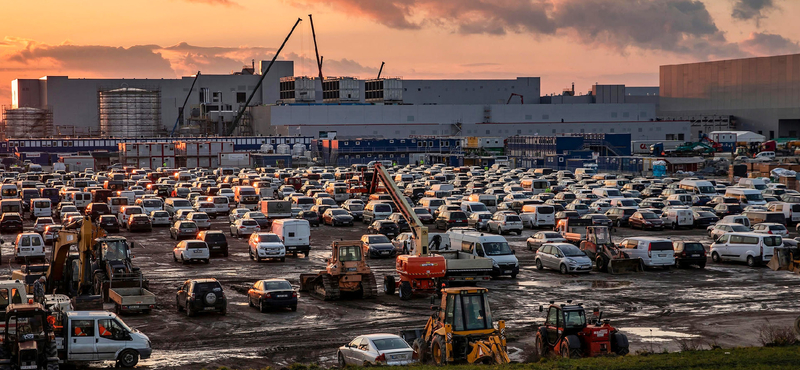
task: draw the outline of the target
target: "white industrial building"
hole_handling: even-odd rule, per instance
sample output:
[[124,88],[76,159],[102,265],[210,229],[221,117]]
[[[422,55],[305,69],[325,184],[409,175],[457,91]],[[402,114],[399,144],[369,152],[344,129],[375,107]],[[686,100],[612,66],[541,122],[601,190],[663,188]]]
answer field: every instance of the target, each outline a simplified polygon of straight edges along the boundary
[[[691,140],[690,129],[685,121],[661,122],[656,119],[659,87],[627,87],[623,85],[595,85],[584,95],[576,94],[574,89],[557,96],[541,96],[540,77],[493,80],[402,80],[395,78],[376,80],[360,80],[350,77],[326,78],[324,85],[318,78],[294,77],[293,61],[278,61],[272,68],[253,98],[246,120],[236,133],[244,135],[293,135],[316,136],[335,132],[338,137],[405,137],[417,135],[472,136],[506,137],[516,135],[545,135],[579,133],[630,133],[633,140]],[[52,114],[53,135],[125,136],[134,131],[143,136],[164,136],[172,131],[187,93],[190,97],[183,112],[184,122],[176,134],[222,134],[255,87],[268,63],[263,60],[258,66],[228,75],[201,75],[190,93],[194,77],[175,79],[79,79],[62,76],[47,76],[40,79],[19,79],[12,82],[13,109],[26,107],[46,109]]]

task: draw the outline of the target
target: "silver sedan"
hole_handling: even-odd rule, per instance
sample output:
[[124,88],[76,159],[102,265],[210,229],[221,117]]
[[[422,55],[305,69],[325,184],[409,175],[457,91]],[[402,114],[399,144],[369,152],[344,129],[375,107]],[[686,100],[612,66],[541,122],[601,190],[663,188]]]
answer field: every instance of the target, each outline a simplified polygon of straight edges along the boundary
[[349,343],[339,348],[337,355],[339,367],[343,369],[347,365],[359,366],[378,365],[407,365],[418,361],[413,358],[413,349],[401,337],[391,334],[372,334],[357,337]]

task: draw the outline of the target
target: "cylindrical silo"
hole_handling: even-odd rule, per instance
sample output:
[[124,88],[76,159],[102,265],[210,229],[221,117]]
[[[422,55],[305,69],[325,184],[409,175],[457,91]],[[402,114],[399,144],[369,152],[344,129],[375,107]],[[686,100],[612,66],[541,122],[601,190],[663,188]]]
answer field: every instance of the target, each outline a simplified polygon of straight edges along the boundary
[[277,144],[276,150],[277,154],[289,154],[291,153],[291,149],[289,145],[287,144],[279,144],[278,146]]
[[263,153],[272,153],[274,152],[274,148],[273,145],[269,144],[262,144],[260,148],[260,151]]
[[49,109],[45,109],[29,107],[20,107],[15,109],[3,109],[3,131],[6,138],[47,138],[52,136],[52,111]]
[[156,136],[158,129],[161,124],[160,107],[161,98],[160,92],[137,88],[124,87],[116,89],[98,92],[98,113],[101,135],[105,137],[123,137]]
[[297,143],[293,145],[292,150],[292,156],[295,157],[302,157],[306,149],[305,145],[298,143]]

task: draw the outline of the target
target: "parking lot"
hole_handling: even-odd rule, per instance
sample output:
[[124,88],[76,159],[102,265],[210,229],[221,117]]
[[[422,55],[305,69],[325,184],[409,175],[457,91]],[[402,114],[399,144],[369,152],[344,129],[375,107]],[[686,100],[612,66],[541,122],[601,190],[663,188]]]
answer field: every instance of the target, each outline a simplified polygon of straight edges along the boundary
[[[297,312],[286,311],[262,313],[248,306],[245,294],[247,287],[258,279],[285,278],[298,288],[300,274],[323,269],[331,241],[359,239],[367,227],[358,222],[354,227],[315,227],[312,231],[312,251],[309,258],[287,258],[285,262],[257,262],[249,260],[246,240],[230,238],[230,257],[212,259],[210,264],[183,265],[173,262],[171,252],[176,242],[169,238],[168,228],[157,228],[151,233],[120,233],[136,244],[134,263],[140,267],[150,282],[150,290],[157,294],[159,307],[150,314],[125,316],[124,322],[150,336],[154,350],[152,358],[141,361],[139,367],[160,368],[213,368],[222,365],[239,368],[255,368],[286,365],[296,362],[334,366],[336,348],[358,335],[379,332],[397,333],[400,329],[423,326],[429,314],[430,299],[422,297],[407,301],[380,293],[377,299],[328,302],[301,293]],[[504,277],[482,284],[489,289],[493,313],[496,320],[505,320],[509,331],[509,352],[513,360],[524,361],[533,351],[533,329],[544,321],[538,305],[569,300],[583,303],[586,308],[602,307],[605,317],[629,336],[632,350],[678,350],[677,339],[694,339],[706,345],[715,344],[725,347],[759,345],[758,330],[768,319],[771,324],[791,325],[799,310],[800,276],[784,272],[775,272],[765,267],[750,268],[743,264],[708,264],[705,270],[692,269],[648,270],[643,273],[616,275],[594,272],[587,275],[562,275],[555,271],[537,271],[534,265],[534,254],[525,247],[525,239],[534,232],[526,228],[521,236],[506,236],[520,261],[521,271],[516,279]],[[228,315],[206,314],[190,318],[176,310],[175,293],[186,278],[214,277],[222,283],[229,301]],[[620,228],[613,235],[615,242],[626,236],[656,235],[679,240],[700,240],[705,244],[711,243],[704,230],[643,231]],[[385,275],[394,273],[394,259],[373,260],[368,261],[380,286]],[[9,242],[1,247],[4,259],[3,274],[10,276],[11,270],[20,267],[4,258],[13,253]],[[219,218],[212,222],[212,229],[228,230],[227,220]]]

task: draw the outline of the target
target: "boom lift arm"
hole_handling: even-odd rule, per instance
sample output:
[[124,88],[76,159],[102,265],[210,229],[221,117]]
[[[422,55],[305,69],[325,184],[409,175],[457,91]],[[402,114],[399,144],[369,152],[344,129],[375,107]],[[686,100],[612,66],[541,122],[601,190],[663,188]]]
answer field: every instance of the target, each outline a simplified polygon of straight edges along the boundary
[[395,203],[401,213],[408,223],[414,237],[415,245],[413,255],[420,256],[428,254],[428,229],[419,219],[411,206],[406,199],[403,193],[396,185],[387,171],[379,161],[374,167],[375,171],[372,180],[369,193],[375,193],[378,188],[378,181],[382,182],[387,192]]
[[202,72],[198,71],[191,85],[181,109],[169,137],[174,137],[174,135],[179,123],[183,120],[185,108],[192,93],[194,87]]

